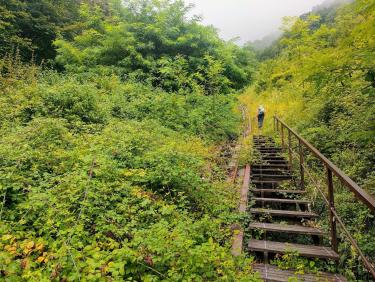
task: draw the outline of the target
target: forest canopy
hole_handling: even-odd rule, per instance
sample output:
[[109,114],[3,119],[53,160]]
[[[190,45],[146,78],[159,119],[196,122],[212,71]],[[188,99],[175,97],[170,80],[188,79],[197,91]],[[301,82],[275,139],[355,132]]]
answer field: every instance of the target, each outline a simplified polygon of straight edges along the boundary
[[97,72],[102,74],[115,73],[124,78],[146,81],[156,87],[175,92],[185,89],[195,91],[199,91],[210,96],[213,92],[228,93],[233,89],[241,89],[251,82],[255,69],[255,56],[251,49],[238,47],[235,43],[222,41],[213,27],[202,26],[198,17],[188,16],[189,8],[183,1],[160,0],[156,1],[127,1],[123,4],[119,0],[103,1],[58,1],[59,5],[54,5],[55,1],[45,0],[26,1],[12,0],[2,4],[3,15],[0,27],[4,31],[0,38],[1,54],[19,51],[22,58],[29,59],[33,57],[35,61],[47,60],[56,67],[60,67],[73,72]]

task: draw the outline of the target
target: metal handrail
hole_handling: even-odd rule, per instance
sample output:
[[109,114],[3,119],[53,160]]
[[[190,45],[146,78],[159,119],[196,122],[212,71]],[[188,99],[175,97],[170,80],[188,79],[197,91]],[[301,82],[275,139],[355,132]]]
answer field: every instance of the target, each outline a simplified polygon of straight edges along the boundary
[[274,127],[275,131],[279,132],[279,128],[280,126],[282,146],[285,150],[285,141],[284,129],[286,129],[288,134],[287,136],[288,140],[287,148],[289,155],[289,160],[290,166],[292,165],[293,155],[295,153],[292,147],[292,135],[294,135],[298,141],[299,153],[300,160],[301,188],[304,189],[304,178],[305,180],[304,174],[307,170],[304,164],[304,154],[302,146],[303,145],[316,157],[323,163],[326,168],[327,174],[328,199],[318,187],[317,188],[322,195],[324,199],[329,206],[331,242],[332,249],[336,252],[338,251],[338,246],[336,225],[336,221],[340,224],[346,236],[352,245],[357,251],[360,257],[361,257],[366,268],[375,279],[375,268],[360,249],[357,243],[351,235],[336,211],[334,202],[333,175],[335,175],[344,185],[350,189],[358,200],[359,200],[369,208],[371,212],[375,213],[375,199],[352,180],[350,178],[306,140],[302,137],[276,116],[274,116]]
[[306,140],[297,133],[277,117],[275,115],[275,119],[281,124],[309,149],[311,153],[323,162],[325,166],[329,169],[356,195],[356,197],[369,207],[371,211],[375,213],[375,199],[368,193],[364,190],[356,183],[351,179],[335,165]]
[[[356,241],[350,233],[343,222],[343,221],[334,208],[330,208],[330,210],[334,215],[338,222],[342,228],[347,238],[357,251],[359,255],[362,259],[366,267],[371,273],[374,277],[375,279],[375,270],[373,266],[369,260],[366,257],[362,251],[359,247],[357,242]],[[308,169],[304,164],[303,166],[305,171],[313,182],[314,182],[315,187],[321,195],[325,203],[326,203],[329,207],[330,203],[323,191],[318,187],[321,187],[321,183],[318,183],[312,176]],[[295,154],[294,150],[292,153]]]

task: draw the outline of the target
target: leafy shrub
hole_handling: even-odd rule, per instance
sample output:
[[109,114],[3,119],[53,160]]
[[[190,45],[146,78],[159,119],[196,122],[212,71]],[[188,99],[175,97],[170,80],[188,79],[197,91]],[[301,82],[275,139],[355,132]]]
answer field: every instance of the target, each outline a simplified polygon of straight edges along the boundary
[[92,87],[84,85],[79,87],[75,84],[66,84],[48,89],[43,95],[43,109],[41,109],[45,115],[64,118],[71,122],[78,121],[86,123],[103,123],[105,119],[105,114],[100,110],[98,98],[96,94],[96,89]]
[[[252,51],[220,40],[214,28],[201,26],[197,18],[188,19],[188,9],[182,1],[83,1],[79,7],[75,1],[26,1],[13,0],[11,4],[0,4],[0,29],[6,29],[5,35],[0,34],[0,56],[12,49],[20,48],[14,61],[10,56],[0,60],[0,251],[0,279],[12,281],[215,281],[260,281],[251,271],[251,259],[233,258],[229,251],[231,232],[229,225],[239,217],[235,212],[236,190],[223,181],[227,173],[215,162],[220,144],[238,135],[239,118],[232,111],[235,100],[230,93],[245,86],[252,77],[254,66]],[[36,50],[38,62],[49,58],[48,66],[55,66],[56,70],[47,70],[32,64],[21,64],[21,58],[30,57],[32,50]]]
[[[68,280],[87,279],[91,280],[182,281],[190,280],[259,281],[251,272],[250,261],[243,258],[235,259],[231,257],[228,244],[231,234],[229,224],[237,219],[233,211],[237,197],[232,187],[220,182],[224,173],[215,162],[214,140],[223,140],[236,133],[237,118],[231,113],[232,101],[231,97],[172,94],[133,82],[124,83],[116,76],[100,76],[96,74],[63,75],[48,71],[39,73],[31,81],[16,79],[17,84],[10,84],[7,79],[3,80],[5,99],[0,99],[1,106],[9,110],[2,117],[0,144],[0,194],[2,200],[0,204],[0,274],[3,279],[46,280]],[[221,110],[212,111],[213,102]]]

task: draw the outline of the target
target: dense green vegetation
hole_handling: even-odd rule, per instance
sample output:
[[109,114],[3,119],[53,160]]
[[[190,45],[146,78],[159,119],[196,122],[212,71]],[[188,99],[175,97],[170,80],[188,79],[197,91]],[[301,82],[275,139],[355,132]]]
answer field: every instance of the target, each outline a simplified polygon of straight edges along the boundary
[[122,5],[120,0],[84,1],[62,1],[36,0],[28,1],[14,0],[1,3],[2,18],[0,24],[1,33],[0,42],[0,50],[2,54],[17,50],[23,58],[28,59],[32,57],[38,62],[49,59],[52,64],[70,71],[80,73],[90,71],[102,74],[115,73],[126,79],[136,79],[170,91],[177,92],[185,89],[208,94],[217,92],[229,93],[231,89],[241,89],[251,81],[254,70],[254,56],[249,48],[241,48],[232,43],[222,41],[214,28],[201,26],[197,17],[187,18],[188,9],[182,1],[127,1]]
[[[238,94],[251,85],[240,98],[254,117],[257,105],[264,104],[266,108],[266,133],[271,135],[271,114],[277,114],[315,145],[367,191],[375,195],[374,153],[375,35],[375,3],[370,0],[359,0],[340,9],[332,8],[285,20],[284,35],[272,46],[256,56],[249,45],[243,47],[221,40],[213,27],[202,26],[198,17],[188,17],[189,9],[179,0],[73,0],[65,1],[43,0],[13,0],[0,2],[0,280],[15,281],[260,281],[251,269],[252,258],[233,258],[230,252],[232,224],[243,218],[235,212],[238,198],[236,191],[226,180],[225,160],[220,157],[222,147],[239,136],[241,125],[240,115],[236,111]],[[364,252],[370,257],[375,257],[375,218],[344,188],[336,186],[337,208]],[[353,281],[368,279],[358,256],[345,241],[341,239],[339,270]],[[310,265],[308,261],[292,254],[277,263],[284,267],[291,266],[306,270],[334,270],[334,266],[322,263]],[[316,210],[325,210],[320,198],[314,198]],[[251,156],[242,153],[241,158],[247,161]],[[321,220],[322,227],[327,227],[327,221]]]
[[180,1],[128,1],[122,6],[120,1],[31,1],[14,0],[0,2],[0,54],[0,156],[0,280],[13,281],[218,281],[254,281],[249,260],[242,258],[234,259],[230,253],[231,224],[239,217],[235,212],[237,196],[232,186],[226,183],[225,164],[218,158],[222,144],[235,138],[240,131],[239,116],[233,112],[235,101],[232,94],[250,83],[255,70],[253,52],[221,40],[213,28],[202,26],[197,18],[187,18],[188,8]]
[[79,5],[80,1],[73,0],[61,1],[37,0],[24,1],[16,0],[2,0],[0,4],[0,53],[3,54],[18,51],[24,58],[29,60],[33,57],[39,62],[43,60],[54,60],[56,53],[52,44],[59,34],[67,36],[73,36],[72,29],[79,16]]
[[306,19],[286,19],[284,37],[277,43],[281,48],[280,54],[273,58],[265,61],[260,67],[256,84],[254,90],[258,96],[266,102],[275,103],[268,108],[273,113],[277,112],[289,123],[295,127],[306,136],[324,153],[329,156],[355,180],[359,183],[366,185],[370,192],[375,194],[370,188],[374,186],[372,171],[374,151],[374,129],[373,118],[375,109],[373,103],[375,81],[373,74],[375,68],[374,51],[375,47],[374,36],[374,15],[375,5],[370,1],[358,1],[339,10],[334,22],[322,23],[318,15],[311,15]]
[[[359,0],[336,11],[325,11],[325,14],[335,15],[334,19],[313,14],[299,18],[290,18],[285,21],[285,33],[280,40],[263,54],[264,61],[260,65],[256,83],[243,98],[254,114],[258,104],[264,104],[270,118],[274,114],[278,115],[310,141],[358,184],[371,194],[375,195],[374,161],[375,135],[374,121],[375,111],[374,101],[375,89],[375,1]],[[345,188],[336,183],[336,201],[338,211],[348,225],[352,233],[370,259],[375,257],[375,220],[369,210],[355,200],[352,193]],[[340,252],[343,256],[340,265],[344,273],[351,279],[356,275],[365,281],[370,278],[364,275],[361,262],[357,260],[357,255],[347,242],[340,244]],[[319,199],[319,195],[315,195],[316,210],[321,211],[325,209]],[[266,130],[272,131],[272,119],[268,118]],[[317,177],[321,178],[324,173],[321,167],[317,167]],[[328,222],[322,222],[323,227]]]

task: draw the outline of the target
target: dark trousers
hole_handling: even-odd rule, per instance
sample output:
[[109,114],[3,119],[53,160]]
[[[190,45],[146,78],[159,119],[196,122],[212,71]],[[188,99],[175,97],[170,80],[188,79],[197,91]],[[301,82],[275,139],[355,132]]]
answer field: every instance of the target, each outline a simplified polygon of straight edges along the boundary
[[264,114],[260,114],[259,116],[258,114],[258,127],[260,130],[263,126],[264,119],[265,115]]

